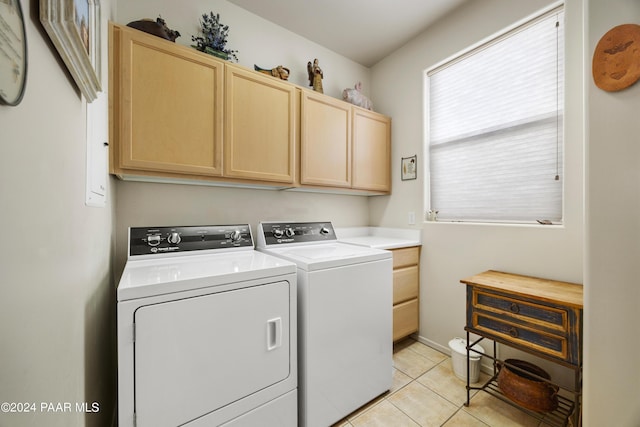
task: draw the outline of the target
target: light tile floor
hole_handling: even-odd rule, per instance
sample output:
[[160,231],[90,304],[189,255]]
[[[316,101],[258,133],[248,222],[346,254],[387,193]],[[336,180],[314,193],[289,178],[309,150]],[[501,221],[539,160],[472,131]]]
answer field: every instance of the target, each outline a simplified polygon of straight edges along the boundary
[[[410,338],[395,345],[393,354],[394,370],[393,384],[391,390],[358,410],[334,425],[333,427],[503,427],[546,427],[545,423],[487,393],[475,391],[468,407],[463,406],[466,399],[466,383],[454,375],[449,356]],[[479,382],[483,383],[489,377],[481,372]]]

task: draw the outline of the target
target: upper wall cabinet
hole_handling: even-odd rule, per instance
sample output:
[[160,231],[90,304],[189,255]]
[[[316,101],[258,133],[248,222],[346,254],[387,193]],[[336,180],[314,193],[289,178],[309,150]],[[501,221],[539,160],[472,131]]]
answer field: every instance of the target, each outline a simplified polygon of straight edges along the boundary
[[351,188],[351,152],[352,148],[351,135],[351,107],[348,103],[304,89],[301,96],[301,116],[300,183],[304,185],[314,185]]
[[301,186],[339,187],[378,193],[389,193],[391,186],[390,172],[391,164],[391,119],[381,114],[360,108],[339,100],[307,90],[302,90],[301,101],[300,182]]
[[391,192],[391,119],[383,115],[357,107],[352,107],[353,129],[353,147],[352,188],[356,189],[386,192]]
[[357,194],[384,194],[390,192],[390,118],[359,108],[345,102],[207,55],[192,48],[173,43],[135,29],[110,23],[110,172],[124,179],[174,181],[296,189],[316,190]]
[[224,125],[224,158],[223,175],[229,177],[294,184],[295,168],[297,118],[297,90],[294,86],[277,79],[226,63],[225,85],[226,95]]
[[120,175],[162,175],[169,173],[215,177],[222,175],[222,139],[224,63],[189,48],[178,45],[130,28],[112,25],[110,33],[110,47],[111,147],[111,172]]

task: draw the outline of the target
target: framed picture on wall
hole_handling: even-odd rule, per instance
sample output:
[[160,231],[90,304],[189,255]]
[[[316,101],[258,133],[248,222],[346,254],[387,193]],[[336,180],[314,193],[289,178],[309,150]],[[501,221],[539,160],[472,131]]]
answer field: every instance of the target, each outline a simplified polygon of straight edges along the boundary
[[21,6],[20,0],[0,0],[0,104],[4,105],[15,106],[19,104],[23,97],[26,83],[27,65],[27,44],[24,18]]
[[401,180],[415,180],[417,177],[417,155],[415,155],[410,157],[402,158],[401,165]]
[[88,102],[93,101],[101,90],[100,73],[100,9],[99,0],[40,0],[40,20],[80,90]]

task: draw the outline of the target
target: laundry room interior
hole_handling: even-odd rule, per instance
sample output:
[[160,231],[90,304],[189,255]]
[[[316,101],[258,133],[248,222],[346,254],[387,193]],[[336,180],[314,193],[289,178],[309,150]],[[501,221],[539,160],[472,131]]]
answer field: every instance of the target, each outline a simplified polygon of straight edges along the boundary
[[[389,321],[385,351],[389,350],[389,387],[325,424],[339,426],[427,425],[530,426],[567,425],[637,427],[640,423],[638,344],[633,331],[637,316],[640,245],[640,120],[640,84],[604,91],[594,72],[599,43],[612,28],[633,23],[627,47],[639,43],[640,5],[636,0],[482,0],[439,0],[405,38],[387,46],[394,9],[423,10],[412,2],[323,2],[294,7],[291,1],[226,0],[171,2],[111,0],[11,0],[0,6],[21,10],[25,32],[24,86],[13,101],[0,89],[0,210],[4,223],[0,283],[0,426],[137,426],[134,411],[124,424],[117,409],[134,407],[118,401],[122,382],[119,355],[118,287],[130,262],[130,228],[145,228],[144,241],[153,248],[154,226],[175,237],[172,227],[248,226],[248,230],[227,229],[219,238],[277,258],[279,252],[267,246],[281,232],[292,239],[303,235],[364,249],[386,258],[389,281],[406,280],[414,293],[387,306],[390,320],[403,303],[409,315],[392,321],[412,324],[398,333]],[[559,220],[473,221],[453,219],[431,202],[428,81],[447,62],[536,17],[562,9],[564,61],[561,128]],[[554,410],[522,409],[516,400],[498,398],[481,386],[506,359],[530,361],[552,378],[554,389]],[[69,46],[56,41],[44,23],[44,11],[86,3],[94,17],[89,59],[97,78],[93,88],[70,70]],[[343,130],[350,135],[372,136],[362,119],[381,132],[382,164],[356,150],[339,152],[340,146],[302,145],[324,129],[315,123],[337,115],[349,119]],[[160,170],[149,147],[174,131],[166,123],[178,123],[178,129],[194,129],[186,147],[201,135],[216,140],[214,150],[183,154],[198,165]],[[218,14],[237,61],[217,58],[194,48],[204,14]],[[262,140],[283,131],[268,120],[283,112],[289,122],[287,148],[237,148],[228,141],[244,136]],[[173,42],[126,25],[134,21],[159,19],[180,35]],[[273,259],[275,275],[306,281],[301,259],[283,257],[287,271]],[[256,81],[275,90],[284,107],[254,102]],[[471,371],[474,341],[483,349],[478,382],[468,382]],[[343,93],[353,89],[373,104],[372,110],[346,102]],[[312,64],[315,58],[322,71],[322,95],[312,86]],[[282,176],[247,174],[246,169],[273,165]],[[317,173],[337,170],[345,181],[323,181]],[[151,51],[169,53],[165,68],[157,68]],[[287,67],[287,80],[261,72],[279,66]],[[268,317],[267,334],[276,334],[282,324]],[[466,380],[455,370],[456,356],[463,356]],[[303,368],[296,364],[300,413]],[[640,69],[636,48],[627,77]],[[412,260],[400,266],[398,259],[410,247]],[[197,425],[243,425],[203,419]],[[238,335],[222,347],[239,346],[245,337]],[[177,94],[192,92],[194,107]],[[454,339],[465,340],[458,355],[454,349]],[[318,109],[326,105],[337,107],[325,116]],[[146,83],[137,87],[130,81],[136,76]],[[213,86],[207,87],[189,84],[196,79]],[[298,425],[313,425],[313,420],[297,419]],[[368,51],[368,38],[381,44]],[[354,302],[354,316],[366,304]],[[496,327],[504,318],[520,320]],[[139,94],[153,85],[161,90]]]

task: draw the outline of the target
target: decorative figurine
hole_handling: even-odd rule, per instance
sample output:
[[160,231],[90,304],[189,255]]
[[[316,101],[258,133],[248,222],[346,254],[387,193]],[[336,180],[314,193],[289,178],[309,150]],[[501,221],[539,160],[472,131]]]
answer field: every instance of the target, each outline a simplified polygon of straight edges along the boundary
[[314,91],[321,93],[323,93],[322,81],[323,77],[323,73],[321,69],[318,64],[318,60],[317,58],[313,60],[313,64],[309,61],[307,65],[308,74],[309,78],[309,86],[312,86]]
[[165,21],[159,16],[155,22],[150,19],[144,19],[128,23],[127,26],[131,27],[162,38],[170,41],[175,42],[176,38],[180,37],[180,33],[177,31],[169,29],[166,25]]
[[274,77],[279,78],[282,80],[288,80],[290,71],[289,69],[280,65],[274,68],[270,69],[264,69],[254,64],[254,70],[258,71],[262,73],[270,75]]
[[197,43],[193,47],[201,51],[226,60],[233,60],[237,63],[238,59],[236,55],[237,51],[225,48],[229,30],[229,25],[223,25],[220,21],[220,15],[211,12],[208,14],[202,14],[201,29],[202,36],[192,36],[192,41]]
[[343,90],[342,96],[344,100],[351,103],[355,105],[369,110],[373,110],[373,105],[370,99],[361,93],[361,82],[357,82],[354,89],[348,88]]

